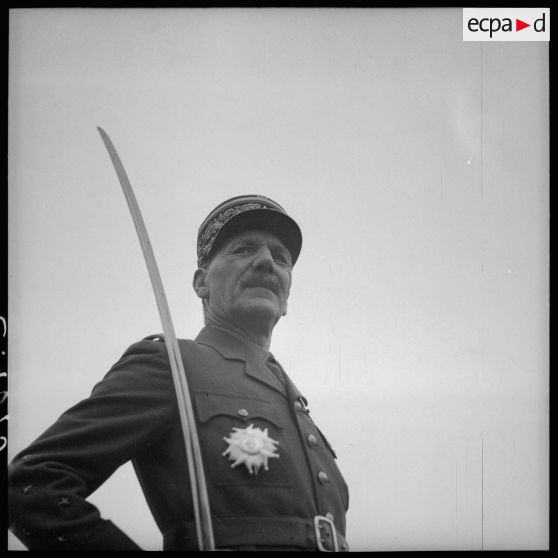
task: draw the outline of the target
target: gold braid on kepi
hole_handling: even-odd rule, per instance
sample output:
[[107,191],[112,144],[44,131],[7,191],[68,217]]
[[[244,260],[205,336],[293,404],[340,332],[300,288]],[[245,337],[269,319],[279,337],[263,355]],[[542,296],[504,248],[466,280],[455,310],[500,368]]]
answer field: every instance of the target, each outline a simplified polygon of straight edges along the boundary
[[243,195],[231,198],[217,206],[206,218],[198,230],[197,245],[197,258],[199,268],[208,263],[215,252],[226,240],[239,233],[250,230],[263,230],[273,234],[282,241],[290,252],[293,265],[298,258],[302,243],[302,236],[299,226],[278,203],[262,195]]

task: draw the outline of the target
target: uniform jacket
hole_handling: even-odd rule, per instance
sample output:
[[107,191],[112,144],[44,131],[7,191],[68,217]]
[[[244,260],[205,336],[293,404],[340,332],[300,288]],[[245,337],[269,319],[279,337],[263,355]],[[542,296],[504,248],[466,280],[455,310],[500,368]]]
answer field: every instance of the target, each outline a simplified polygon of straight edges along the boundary
[[[12,461],[9,468],[9,527],[30,550],[135,550],[138,546],[111,522],[101,518],[98,509],[86,500],[118,467],[131,459],[151,512],[163,536],[163,550],[196,549],[195,527],[182,433],[165,343],[153,336],[132,345],[93,390],[91,396],[65,412],[57,422]],[[315,516],[326,516],[334,521],[340,541],[344,545],[345,513],[348,507],[348,489],[335,461],[334,452],[309,415],[306,400],[287,377],[285,386],[270,372],[260,354],[231,333],[216,327],[204,327],[195,341],[179,340],[196,418],[217,548],[282,547],[316,549]],[[251,474],[244,463],[234,467],[225,452],[233,429],[251,426],[264,430],[276,441],[278,458],[268,459],[267,468]]]

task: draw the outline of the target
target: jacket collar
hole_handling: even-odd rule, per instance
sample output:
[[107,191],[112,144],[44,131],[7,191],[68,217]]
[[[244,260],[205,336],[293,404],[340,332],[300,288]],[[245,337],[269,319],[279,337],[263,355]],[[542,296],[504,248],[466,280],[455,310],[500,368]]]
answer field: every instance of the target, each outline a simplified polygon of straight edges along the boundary
[[195,341],[201,344],[209,346],[219,352],[224,359],[233,359],[246,361],[248,348],[246,342],[239,336],[222,328],[214,326],[205,326],[196,337]]
[[[223,328],[215,326],[205,326],[194,340],[198,343],[211,347],[218,352],[223,358],[231,360],[239,360],[245,362],[245,373],[254,379],[267,385],[280,393],[285,394],[285,388],[278,379],[277,380],[271,371],[262,374],[262,369],[267,372],[266,363],[266,359],[271,354],[267,351],[242,338],[242,337]],[[299,393],[288,377],[286,377],[288,390],[292,393],[293,391],[298,395]]]

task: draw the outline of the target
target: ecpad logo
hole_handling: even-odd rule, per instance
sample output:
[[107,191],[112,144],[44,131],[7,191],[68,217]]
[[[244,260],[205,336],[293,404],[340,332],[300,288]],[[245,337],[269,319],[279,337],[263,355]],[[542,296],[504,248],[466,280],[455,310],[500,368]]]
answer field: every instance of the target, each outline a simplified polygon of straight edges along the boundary
[[463,8],[463,41],[550,41],[550,8]]
[[[484,18],[479,20],[476,18],[471,18],[468,22],[468,27],[469,31],[474,32],[482,31],[484,32],[488,31],[491,39],[493,34],[499,31],[506,32],[514,31],[511,18],[503,18],[502,20],[498,18]],[[535,20],[533,26],[536,32],[545,32],[545,13],[543,13],[541,18]],[[530,24],[523,21],[521,19],[515,18],[515,31],[519,31],[530,26]]]

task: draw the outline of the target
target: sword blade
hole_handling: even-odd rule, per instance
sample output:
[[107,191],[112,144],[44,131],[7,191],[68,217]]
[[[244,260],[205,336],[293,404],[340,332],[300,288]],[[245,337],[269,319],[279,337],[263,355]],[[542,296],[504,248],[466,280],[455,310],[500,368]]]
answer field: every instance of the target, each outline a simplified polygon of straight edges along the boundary
[[133,190],[117,151],[106,132],[98,126],[99,132],[113,164],[131,214],[147,267],[155,296],[164,334],[177,400],[186,451],[199,550],[214,550],[214,540],[210,509],[199,441],[185,372],[164,289],[147,230]]

